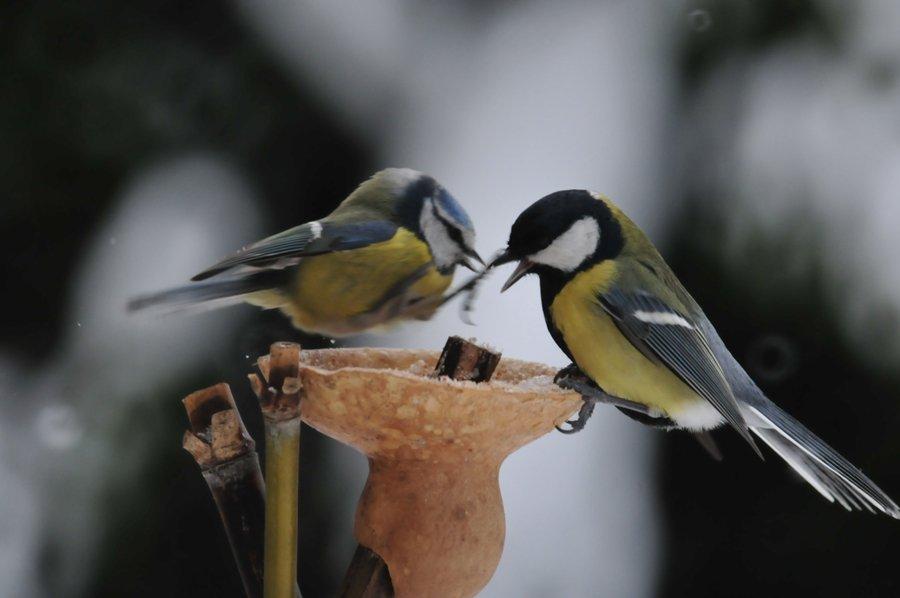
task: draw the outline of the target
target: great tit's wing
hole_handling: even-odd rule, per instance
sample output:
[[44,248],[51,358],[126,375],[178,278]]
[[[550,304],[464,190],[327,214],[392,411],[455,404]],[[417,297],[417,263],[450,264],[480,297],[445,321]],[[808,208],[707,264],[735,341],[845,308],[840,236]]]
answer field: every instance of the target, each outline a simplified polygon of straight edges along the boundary
[[310,222],[287,230],[252,244],[194,276],[191,280],[200,281],[239,266],[248,266],[258,268],[282,268],[296,264],[300,258],[326,253],[360,248],[379,242],[389,240],[397,232],[397,225],[387,221],[374,220],[352,223],[323,221]]
[[700,396],[707,400],[742,437],[762,456],[750,433],[727,379],[708,342],[703,333],[689,315],[680,312],[652,293],[644,290],[624,290],[620,288],[614,288],[599,296],[600,304],[611,317],[625,337],[646,356],[668,368]]

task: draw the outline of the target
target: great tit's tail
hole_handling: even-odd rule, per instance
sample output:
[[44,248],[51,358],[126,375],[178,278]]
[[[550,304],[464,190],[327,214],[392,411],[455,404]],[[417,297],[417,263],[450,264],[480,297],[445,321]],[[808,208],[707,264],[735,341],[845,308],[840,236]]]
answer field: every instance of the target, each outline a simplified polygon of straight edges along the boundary
[[194,283],[150,294],[135,297],[127,302],[127,309],[132,312],[149,308],[157,308],[166,311],[179,311],[185,309],[198,307],[212,309],[242,302],[249,295],[281,286],[287,277],[285,270],[265,270],[243,276],[209,282]]
[[743,404],[744,415],[752,431],[781,457],[824,497],[831,502],[836,501],[848,510],[868,510],[872,512],[880,512],[900,520],[900,509],[897,504],[857,468],[791,416],[767,399],[761,397],[752,404]]

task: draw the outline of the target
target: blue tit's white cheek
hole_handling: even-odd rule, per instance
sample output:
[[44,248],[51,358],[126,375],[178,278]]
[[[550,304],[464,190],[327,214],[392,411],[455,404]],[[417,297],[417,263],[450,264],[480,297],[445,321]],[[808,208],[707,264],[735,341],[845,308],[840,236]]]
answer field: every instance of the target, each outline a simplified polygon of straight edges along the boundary
[[582,263],[596,252],[600,239],[600,229],[596,220],[592,216],[587,216],[576,221],[562,234],[555,239],[548,247],[528,257],[531,262],[551,267],[566,272],[571,272],[578,268]]
[[445,226],[435,214],[432,199],[424,201],[420,217],[420,228],[425,239],[429,246],[436,265],[439,269],[448,268],[456,264],[461,255],[461,250],[457,244],[450,236]]
[[474,250],[475,248],[475,234],[474,230],[469,229],[465,229],[461,231],[463,240],[467,248]]

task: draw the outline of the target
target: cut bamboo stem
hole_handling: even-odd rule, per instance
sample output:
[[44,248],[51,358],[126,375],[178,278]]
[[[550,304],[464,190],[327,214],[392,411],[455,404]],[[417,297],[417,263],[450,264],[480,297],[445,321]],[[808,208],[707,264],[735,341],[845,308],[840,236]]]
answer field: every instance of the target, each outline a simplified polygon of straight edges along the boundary
[[267,493],[265,539],[265,598],[292,598],[297,584],[297,559],[299,476],[300,423],[299,417],[284,421],[266,422],[265,430],[266,446],[266,481]]
[[260,358],[258,364],[262,376],[251,375],[251,384],[260,402],[265,424],[266,452],[266,503],[264,569],[264,598],[294,598],[297,592],[298,514],[301,423],[299,405],[302,388],[297,377],[300,357],[300,346],[292,343],[275,343],[271,348],[268,358]]
[[184,433],[183,446],[197,461],[216,504],[243,583],[246,595],[250,598],[260,598],[263,594],[263,536],[265,513],[265,490],[254,442],[249,436],[236,408],[229,386],[225,384],[219,384],[190,394],[183,400],[192,428]]

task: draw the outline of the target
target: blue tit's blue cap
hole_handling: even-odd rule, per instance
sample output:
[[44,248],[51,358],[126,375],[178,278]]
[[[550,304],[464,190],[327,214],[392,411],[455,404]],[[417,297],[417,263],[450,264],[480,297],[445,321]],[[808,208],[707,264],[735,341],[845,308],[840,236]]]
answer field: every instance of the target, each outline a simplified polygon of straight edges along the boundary
[[463,228],[470,230],[474,229],[472,222],[467,213],[451,194],[441,187],[436,195],[435,200],[443,212]]

